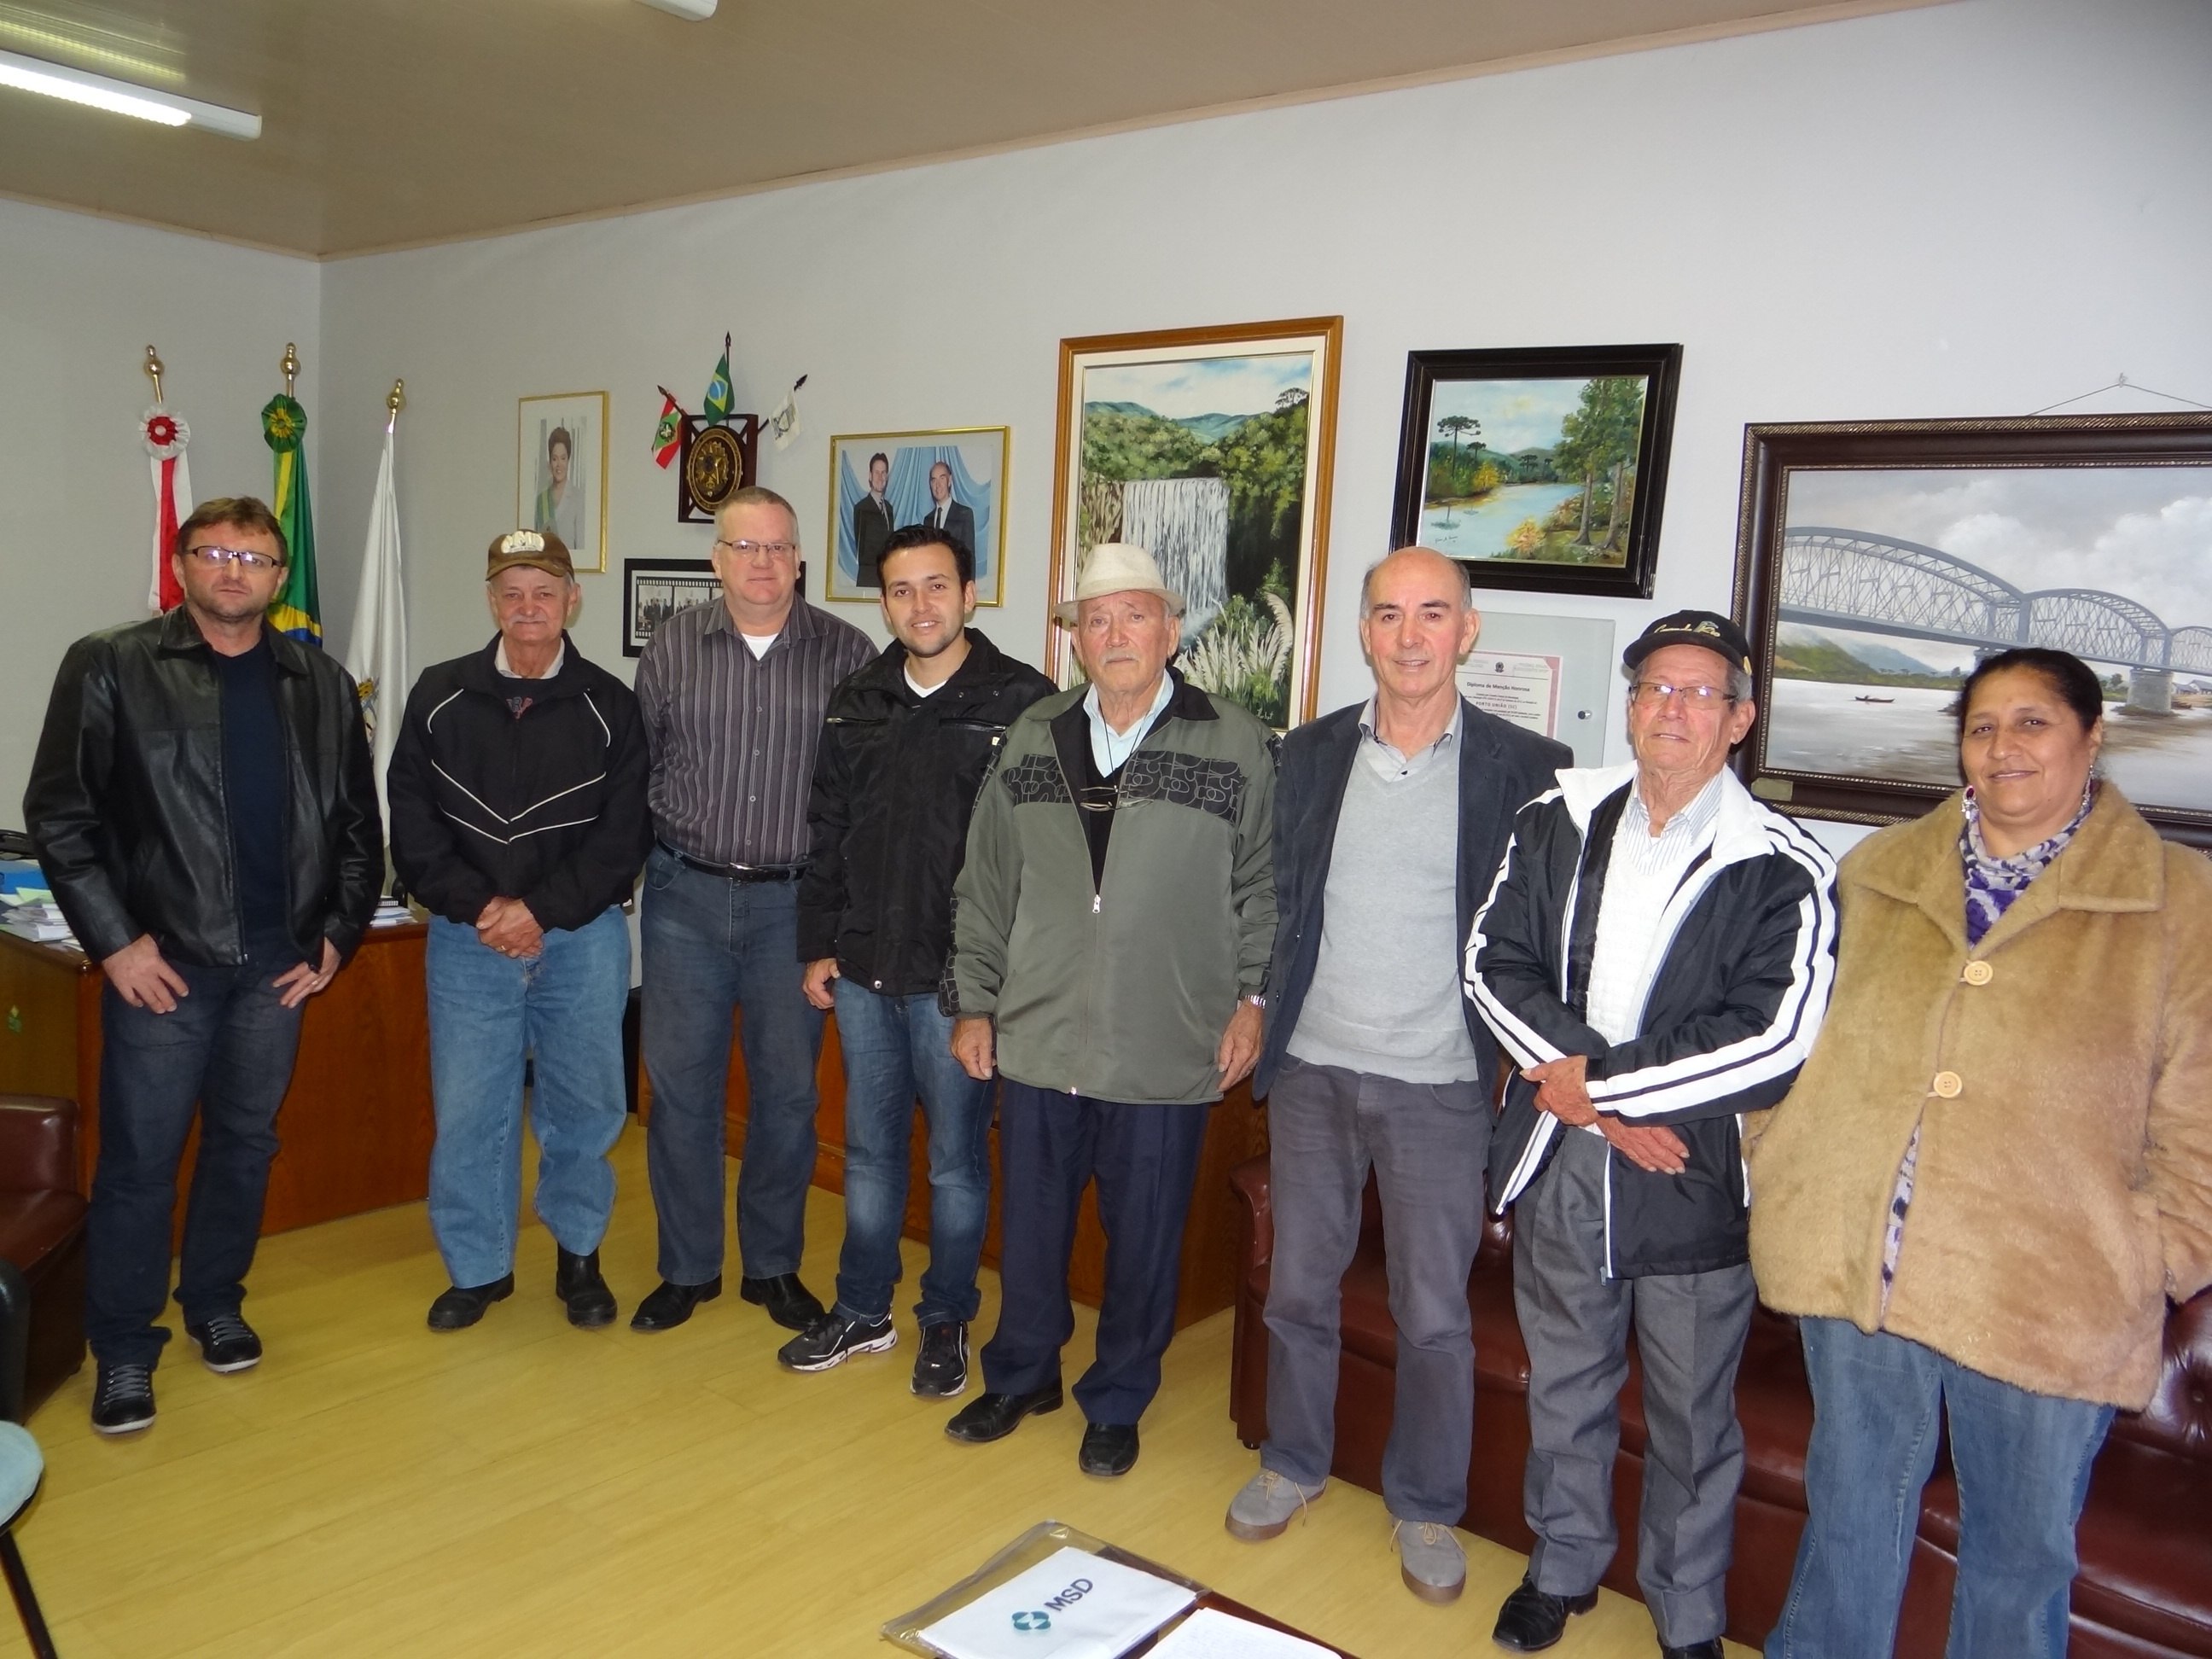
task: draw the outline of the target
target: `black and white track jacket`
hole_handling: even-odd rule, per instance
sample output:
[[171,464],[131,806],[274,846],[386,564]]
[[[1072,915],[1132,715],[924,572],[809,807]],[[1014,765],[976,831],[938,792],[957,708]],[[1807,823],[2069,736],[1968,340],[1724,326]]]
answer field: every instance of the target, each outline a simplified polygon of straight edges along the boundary
[[411,691],[387,778],[392,861],[405,889],[438,915],[471,926],[494,896],[521,898],[544,929],[576,929],[629,897],[652,841],[647,790],[650,759],[636,698],[617,678],[587,661],[568,641],[558,672],[542,680],[506,678],[495,671],[496,637],[483,650],[425,669]]
[[[1731,774],[1723,774],[1723,794],[1711,844],[1691,865],[1662,915],[1660,961],[1634,1037],[1615,1045],[1585,1023],[1586,993],[1613,835],[1633,787],[1634,765],[1560,772],[1559,787],[1523,807],[1490,897],[1475,916],[1465,960],[1467,991],[1506,1051],[1523,1067],[1576,1054],[1589,1055],[1588,1089],[1597,1111],[1630,1121],[1671,1126],[1687,1145],[1686,1170],[1675,1176],[1644,1171],[1608,1148],[1606,1257],[1613,1278],[1708,1272],[1747,1261],[1747,1182],[1741,1152],[1741,1114],[1772,1106],[1786,1093],[1809,1052],[1832,987],[1837,919],[1833,859],[1800,827],[1753,799]],[[1516,1073],[1492,1143],[1489,1182],[1492,1204],[1502,1212],[1543,1169],[1565,1126],[1534,1107],[1534,1086]]]

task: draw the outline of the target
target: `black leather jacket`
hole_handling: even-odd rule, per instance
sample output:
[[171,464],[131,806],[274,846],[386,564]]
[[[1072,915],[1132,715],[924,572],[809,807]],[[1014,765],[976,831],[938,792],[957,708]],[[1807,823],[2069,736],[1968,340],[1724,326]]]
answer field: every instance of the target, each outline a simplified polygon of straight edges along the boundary
[[970,627],[969,656],[939,690],[920,698],[904,684],[905,649],[896,642],[842,683],[832,694],[817,753],[810,807],[811,858],[797,894],[799,960],[837,957],[842,973],[885,995],[916,995],[938,990],[951,944],[952,888],[964,857],[969,817],[985,775],[998,758],[1009,723],[1054,687],[1030,665],[1003,653]]
[[[58,672],[23,803],[28,830],[47,882],[86,952],[97,962],[149,933],[166,955],[208,966],[241,961],[238,901],[222,773],[221,696],[210,648],[181,606],[160,617],[89,635],[70,647]],[[352,678],[340,664],[263,624],[277,666],[277,701],[287,738],[289,933],[306,962],[319,963],[324,938],[348,958],[358,945],[383,884],[382,836],[372,759]]]

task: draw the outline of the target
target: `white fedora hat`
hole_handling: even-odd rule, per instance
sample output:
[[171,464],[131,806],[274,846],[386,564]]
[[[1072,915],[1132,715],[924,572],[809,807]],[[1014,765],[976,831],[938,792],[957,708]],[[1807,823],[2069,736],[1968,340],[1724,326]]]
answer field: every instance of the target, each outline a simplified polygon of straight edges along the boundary
[[1157,592],[1164,598],[1170,615],[1181,617],[1185,609],[1184,596],[1165,585],[1153,556],[1143,547],[1110,542],[1095,546],[1079,570],[1073,597],[1054,606],[1054,617],[1065,626],[1075,626],[1082,600],[1131,591]]

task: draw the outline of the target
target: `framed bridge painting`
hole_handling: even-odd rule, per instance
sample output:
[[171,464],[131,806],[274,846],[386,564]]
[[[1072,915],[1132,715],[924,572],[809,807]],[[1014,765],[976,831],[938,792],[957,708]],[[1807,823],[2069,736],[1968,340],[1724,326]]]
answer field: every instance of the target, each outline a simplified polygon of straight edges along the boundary
[[[1314,716],[1342,318],[1323,317],[1197,329],[1066,339],[1061,342],[1049,604],[1072,597],[1081,558],[1097,544],[1122,541],[1146,548],[1186,602],[1177,666],[1194,684],[1237,702],[1279,731]],[[1054,629],[1054,671],[1063,686],[1077,679],[1069,629]]]
[[1753,644],[1760,718],[1736,763],[1753,792],[1796,814],[1877,823],[1921,814],[1960,785],[1954,706],[1962,679],[1979,659],[2015,646],[2067,650],[2089,664],[2106,686],[2101,769],[2165,836],[2212,848],[2212,412],[1828,424],[1755,425],[1747,428],[1734,611]]

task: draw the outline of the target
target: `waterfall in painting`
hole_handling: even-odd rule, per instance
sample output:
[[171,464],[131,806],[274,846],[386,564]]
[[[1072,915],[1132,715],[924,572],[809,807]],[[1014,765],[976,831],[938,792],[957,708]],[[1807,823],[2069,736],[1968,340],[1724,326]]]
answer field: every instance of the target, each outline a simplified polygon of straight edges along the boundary
[[1122,484],[1121,540],[1152,552],[1168,586],[1184,594],[1187,607],[1181,635],[1186,646],[1197,640],[1227,601],[1226,569],[1230,493],[1228,482],[1219,477],[1131,480]]

